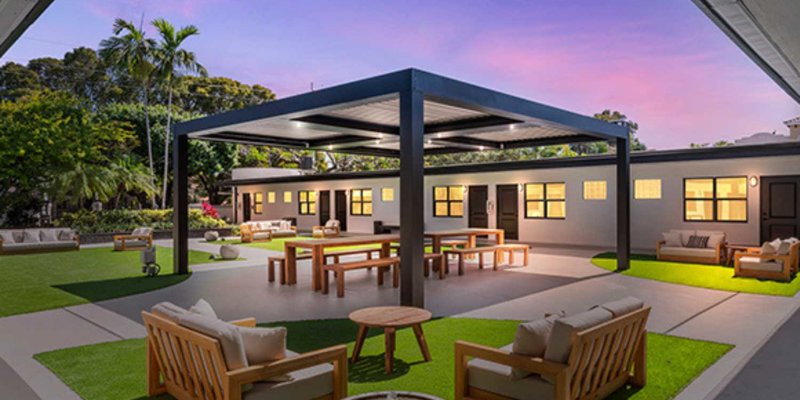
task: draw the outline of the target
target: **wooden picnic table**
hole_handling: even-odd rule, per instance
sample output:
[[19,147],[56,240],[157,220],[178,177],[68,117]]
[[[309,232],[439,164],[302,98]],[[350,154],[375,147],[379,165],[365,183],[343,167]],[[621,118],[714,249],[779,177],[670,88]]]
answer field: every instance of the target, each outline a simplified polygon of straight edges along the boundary
[[298,248],[310,250],[311,254],[312,268],[312,287],[315,292],[321,290],[322,276],[323,271],[322,267],[325,262],[325,249],[337,247],[377,244],[381,245],[381,258],[390,257],[390,243],[399,241],[400,236],[395,234],[381,234],[379,235],[356,236],[325,239],[321,239],[289,240],[284,243],[286,268],[288,272],[287,281],[288,284],[296,284],[296,265],[297,261],[296,257]]

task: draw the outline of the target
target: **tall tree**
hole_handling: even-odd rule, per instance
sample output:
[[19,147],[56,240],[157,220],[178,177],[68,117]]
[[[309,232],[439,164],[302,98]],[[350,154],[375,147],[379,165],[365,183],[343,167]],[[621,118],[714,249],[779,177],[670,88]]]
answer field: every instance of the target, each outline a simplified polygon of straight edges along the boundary
[[167,101],[168,115],[166,131],[166,137],[164,143],[164,165],[161,204],[162,208],[166,208],[167,188],[168,184],[169,148],[171,133],[172,98],[176,78],[186,74],[199,74],[203,76],[207,75],[205,68],[197,62],[196,55],[192,52],[182,48],[184,41],[190,37],[200,34],[198,28],[192,25],[183,27],[176,31],[175,27],[164,19],[160,18],[152,21],[152,25],[157,29],[160,36],[160,40],[154,53],[157,73],[167,90]]
[[626,115],[618,111],[612,111],[607,109],[599,113],[594,114],[594,118],[596,118],[608,122],[612,122],[616,123],[621,122],[626,122],[629,129],[629,136],[631,151],[643,151],[647,150],[647,146],[636,137],[637,132],[639,127],[637,123],[629,120]]
[[[152,140],[148,110],[148,105],[155,69],[153,62],[153,51],[156,46],[155,41],[146,37],[145,32],[141,29],[136,27],[132,22],[121,19],[116,19],[113,28],[113,36],[101,41],[100,46],[100,55],[108,64],[124,70],[132,77],[141,84],[141,96],[144,104],[149,168],[152,179],[155,185],[154,164],[152,150]],[[151,200],[153,208],[157,207],[155,196]]]

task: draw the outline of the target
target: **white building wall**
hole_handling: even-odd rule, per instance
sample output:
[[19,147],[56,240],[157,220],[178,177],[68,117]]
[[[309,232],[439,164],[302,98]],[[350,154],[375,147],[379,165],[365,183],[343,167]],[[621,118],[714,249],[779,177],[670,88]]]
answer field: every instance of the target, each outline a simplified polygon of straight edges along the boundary
[[[426,176],[425,181],[424,205],[425,228],[431,230],[468,227],[468,197],[465,192],[464,210],[466,214],[461,218],[433,218],[432,187],[442,185],[487,185],[489,199],[496,204],[496,185],[538,182],[566,182],[566,220],[524,219],[524,193],[520,185],[519,202],[519,241],[533,243],[606,247],[615,247],[616,197],[616,174],[614,165],[602,166],[563,168]],[[729,243],[756,244],[759,240],[760,186],[748,188],[748,219],[747,223],[725,222],[683,222],[683,178],[706,177],[800,175],[800,155],[789,156],[632,164],[632,179],[662,179],[662,198],[655,200],[631,200],[632,247],[636,249],[653,249],[664,231],[671,229],[719,230],[727,232]],[[319,215],[298,216],[297,190],[331,190],[331,215],[334,213],[335,190],[347,190],[349,203],[349,189],[368,188],[373,189],[373,216],[350,216],[348,205],[348,233],[373,233],[373,221],[380,220],[387,224],[399,224],[399,178],[371,178],[367,179],[268,184],[239,187],[238,193],[263,191],[266,203],[268,191],[276,191],[276,204],[264,204],[264,214],[252,214],[254,220],[274,219],[293,216],[297,217],[299,230],[307,230],[319,223]],[[583,182],[588,180],[607,180],[608,194],[606,200],[583,200]],[[381,198],[382,187],[394,187],[394,202],[384,202]],[[283,191],[292,191],[292,204],[284,204]],[[489,214],[489,227],[497,225],[495,215]]]

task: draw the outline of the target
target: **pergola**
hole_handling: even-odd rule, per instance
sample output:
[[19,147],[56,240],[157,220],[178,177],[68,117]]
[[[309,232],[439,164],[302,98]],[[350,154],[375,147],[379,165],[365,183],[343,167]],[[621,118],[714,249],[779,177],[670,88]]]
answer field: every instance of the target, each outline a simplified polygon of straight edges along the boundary
[[630,162],[628,128],[416,69],[407,69],[178,124],[174,126],[174,265],[178,273],[188,273],[188,140],[195,139],[394,157],[400,158],[400,221],[401,303],[405,305],[424,306],[423,253],[424,211],[424,155],[471,151],[494,150],[606,140],[616,146],[617,172],[617,248],[619,269],[628,269],[630,249],[629,202],[630,193]]

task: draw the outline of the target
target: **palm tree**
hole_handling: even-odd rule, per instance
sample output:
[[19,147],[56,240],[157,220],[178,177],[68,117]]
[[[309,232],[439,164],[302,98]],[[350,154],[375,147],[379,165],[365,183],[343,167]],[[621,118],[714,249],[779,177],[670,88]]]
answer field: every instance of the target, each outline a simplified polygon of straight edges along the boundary
[[75,205],[82,205],[88,200],[96,199],[104,202],[109,200],[116,191],[115,174],[111,168],[104,166],[79,162],[72,170],[58,175],[53,180],[50,187],[51,197],[56,201],[63,201]]
[[161,39],[154,54],[155,58],[158,76],[166,87],[168,91],[167,109],[168,109],[166,130],[164,142],[164,162],[162,194],[162,208],[166,207],[167,188],[169,159],[169,145],[171,134],[171,120],[173,91],[176,78],[188,74],[199,74],[203,76],[207,75],[205,68],[197,62],[195,54],[180,47],[187,38],[199,34],[199,30],[193,25],[183,27],[176,31],[173,25],[164,19],[160,18],[152,21],[152,25],[158,30]]
[[112,177],[117,189],[114,204],[114,208],[119,208],[120,201],[123,197],[128,198],[142,194],[148,197],[153,196],[158,192],[157,186],[153,182],[145,167],[128,155],[115,160],[110,167],[113,175]]
[[[144,110],[149,168],[152,182],[155,187],[155,177],[148,103],[155,70],[153,62],[153,51],[156,45],[155,40],[146,38],[143,30],[138,28],[131,22],[117,18],[113,26],[113,36],[101,41],[100,46],[100,55],[108,64],[124,70],[142,84],[142,98],[144,106]],[[154,192],[151,197],[152,208],[157,208]]]

